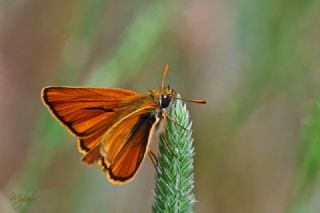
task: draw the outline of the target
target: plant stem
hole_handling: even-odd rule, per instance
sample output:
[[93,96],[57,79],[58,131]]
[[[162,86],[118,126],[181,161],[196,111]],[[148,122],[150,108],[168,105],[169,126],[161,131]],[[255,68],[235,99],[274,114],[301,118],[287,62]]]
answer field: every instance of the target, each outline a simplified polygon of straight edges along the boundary
[[[154,202],[151,210],[155,213],[164,212],[175,212],[179,213],[186,212],[192,212],[192,207],[195,202],[194,195],[192,191],[194,187],[193,160],[194,152],[192,134],[191,130],[187,130],[184,129],[176,125],[168,119],[165,132],[169,147],[164,140],[164,136],[162,135],[159,146],[159,155],[158,159],[159,163],[158,168],[158,174],[156,178],[155,189]],[[179,124],[189,129],[191,129],[191,123],[189,119],[189,113],[186,108],[185,104],[178,100],[168,114]]]

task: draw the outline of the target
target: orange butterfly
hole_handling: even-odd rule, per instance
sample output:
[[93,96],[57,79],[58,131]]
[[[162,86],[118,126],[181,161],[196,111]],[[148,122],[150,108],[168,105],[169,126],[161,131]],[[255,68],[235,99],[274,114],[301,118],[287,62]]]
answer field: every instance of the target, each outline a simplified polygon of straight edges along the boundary
[[88,164],[92,164],[98,162],[110,181],[119,184],[124,183],[132,179],[136,174],[147,152],[153,163],[156,158],[152,151],[149,148],[150,141],[154,132],[160,121],[162,121],[167,118],[172,119],[167,115],[166,111],[176,99],[180,99],[198,103],[205,103],[205,100],[193,100],[178,98],[176,92],[168,86],[168,88],[164,88],[164,80],[168,70],[168,64],[164,70],[160,89],[151,90],[148,94],[141,94],[129,90],[113,88],[86,88],[64,87],[47,87],[42,90],[42,100],[53,116],[77,138],[79,151],[84,155],[82,161]]

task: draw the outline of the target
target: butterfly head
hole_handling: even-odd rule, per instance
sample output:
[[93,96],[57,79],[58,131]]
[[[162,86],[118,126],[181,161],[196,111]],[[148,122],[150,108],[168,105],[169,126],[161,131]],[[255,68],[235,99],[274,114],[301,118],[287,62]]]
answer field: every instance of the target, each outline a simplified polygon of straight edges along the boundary
[[152,97],[153,97],[155,101],[161,109],[169,108],[174,102],[176,98],[176,94],[175,90],[171,89],[169,85],[167,88],[151,90],[153,91],[150,92]]
[[176,92],[168,86],[168,87],[163,89],[161,94],[160,95],[161,99],[160,97],[160,104],[161,108],[166,108],[170,107],[175,100],[176,96]]

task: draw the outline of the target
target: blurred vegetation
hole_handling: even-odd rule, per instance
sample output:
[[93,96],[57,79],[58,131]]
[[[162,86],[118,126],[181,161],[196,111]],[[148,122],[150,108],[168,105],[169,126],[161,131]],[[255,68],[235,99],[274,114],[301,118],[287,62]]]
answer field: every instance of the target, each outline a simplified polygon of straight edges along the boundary
[[[163,66],[168,62],[171,66],[167,82],[184,95],[209,99],[206,106],[188,105],[194,122],[196,198],[195,212],[316,212],[319,207],[320,117],[319,103],[320,75],[319,71],[320,37],[320,1],[312,0],[303,1],[247,0],[221,2],[217,1],[144,1],[113,2],[101,0],[87,1],[63,1],[45,2],[33,0],[23,1],[11,1],[5,0],[0,3],[0,117],[4,147],[0,151],[0,212],[13,212],[7,194],[31,190],[36,192],[37,202],[33,204],[23,205],[18,212],[149,212],[152,201],[154,169],[149,161],[145,161],[141,170],[132,183],[119,187],[106,182],[104,175],[97,167],[87,167],[80,163],[74,139],[52,118],[42,105],[39,98],[41,88],[48,85],[92,86],[101,87],[122,87],[142,92],[148,90],[150,85],[158,86]],[[155,139],[153,146],[158,144]]]
[[310,114],[305,124],[304,137],[302,138],[302,142],[300,152],[300,156],[298,159],[298,168],[297,177],[295,183],[290,207],[289,212],[315,212],[318,210],[312,207],[312,203],[311,202],[313,195],[316,191],[317,186],[316,185],[319,178],[320,158],[320,109],[319,98],[315,103],[314,109]]

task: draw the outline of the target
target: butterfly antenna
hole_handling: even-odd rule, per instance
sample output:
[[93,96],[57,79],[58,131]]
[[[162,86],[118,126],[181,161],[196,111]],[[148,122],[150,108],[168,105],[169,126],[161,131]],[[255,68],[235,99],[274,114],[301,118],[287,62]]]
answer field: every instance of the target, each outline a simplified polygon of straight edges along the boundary
[[167,63],[164,69],[161,83],[161,87],[160,94],[162,94],[163,89],[164,85],[164,81],[168,71],[169,67],[169,66]]
[[195,99],[187,99],[179,97],[175,98],[178,99],[191,102],[196,103],[202,104],[206,104],[206,100],[203,100],[199,99],[201,100]]

